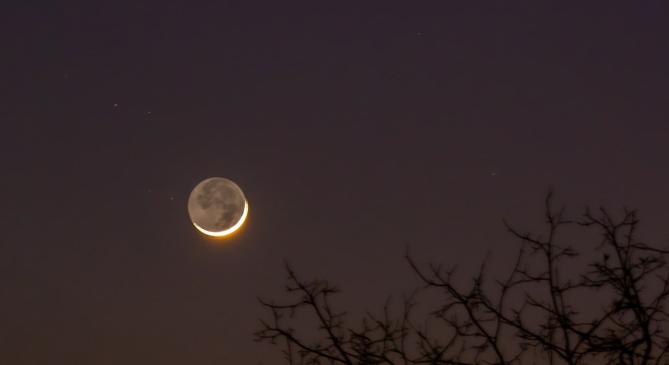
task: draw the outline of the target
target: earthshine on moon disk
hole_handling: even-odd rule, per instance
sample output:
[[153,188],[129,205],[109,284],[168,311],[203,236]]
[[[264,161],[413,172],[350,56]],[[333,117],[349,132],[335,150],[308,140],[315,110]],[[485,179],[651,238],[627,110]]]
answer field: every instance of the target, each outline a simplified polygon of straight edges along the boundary
[[197,185],[192,191],[189,197],[188,204],[188,210],[191,221],[195,228],[206,235],[217,237],[221,237],[229,235],[233,233],[242,226],[248,214],[248,203],[241,188],[231,180],[219,177],[212,177],[204,180]]

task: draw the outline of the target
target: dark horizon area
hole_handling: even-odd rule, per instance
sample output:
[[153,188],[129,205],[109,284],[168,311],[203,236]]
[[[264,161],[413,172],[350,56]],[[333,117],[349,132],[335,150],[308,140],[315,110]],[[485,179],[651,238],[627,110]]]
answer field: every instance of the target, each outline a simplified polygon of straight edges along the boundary
[[[543,199],[548,187],[555,187],[557,200],[575,215],[587,205],[639,208],[642,237],[659,245],[668,243],[669,70],[669,12],[662,1],[566,3],[558,2],[325,3],[117,1],[75,4],[21,3],[3,5],[0,18],[4,96],[0,101],[0,158],[3,207],[0,221],[0,362],[10,364],[281,364],[279,350],[252,340],[263,311],[256,298],[282,298],[286,260],[305,278],[327,278],[343,289],[337,303],[351,312],[380,309],[388,295],[400,295],[420,285],[402,257],[407,246],[417,258],[475,270],[488,253],[501,268],[512,260],[518,242],[504,231],[503,218],[531,230],[540,229]],[[195,184],[212,175],[231,179],[242,188],[249,202],[249,217],[238,233],[223,241],[209,240],[192,227],[187,210],[187,199]]]

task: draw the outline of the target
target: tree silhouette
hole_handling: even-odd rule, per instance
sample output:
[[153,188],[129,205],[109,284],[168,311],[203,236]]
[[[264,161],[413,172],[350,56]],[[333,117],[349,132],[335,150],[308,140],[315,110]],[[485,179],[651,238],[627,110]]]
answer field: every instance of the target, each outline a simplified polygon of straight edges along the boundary
[[[640,241],[637,236],[638,220],[636,211],[624,209],[618,218],[603,208],[595,212],[587,210],[577,219],[566,219],[564,208],[557,210],[553,207],[553,194],[548,192],[544,208],[545,230],[543,234],[524,232],[505,222],[508,232],[520,240],[520,247],[505,279],[489,279],[486,261],[463,289],[462,280],[455,280],[455,271],[433,263],[419,265],[407,252],[405,260],[424,285],[405,299],[398,313],[394,314],[388,301],[379,317],[367,312],[359,323],[352,325],[346,312],[333,308],[331,297],[339,290],[326,280],[303,281],[289,266],[287,292],[292,299],[284,303],[262,300],[261,304],[270,314],[269,319],[261,320],[261,328],[255,334],[256,340],[282,346],[287,364],[536,364],[669,364],[669,340],[664,331],[668,323],[666,303],[669,292],[669,272],[666,259],[669,252]],[[589,258],[570,245],[561,244],[557,239],[568,226],[577,230],[596,230],[600,239],[593,247]],[[427,319],[418,324],[414,317],[417,293],[437,291],[441,298]],[[295,316],[307,314],[317,323],[312,332],[295,326]],[[576,266],[583,268],[576,276],[572,274]],[[579,259],[588,261],[579,266]]]

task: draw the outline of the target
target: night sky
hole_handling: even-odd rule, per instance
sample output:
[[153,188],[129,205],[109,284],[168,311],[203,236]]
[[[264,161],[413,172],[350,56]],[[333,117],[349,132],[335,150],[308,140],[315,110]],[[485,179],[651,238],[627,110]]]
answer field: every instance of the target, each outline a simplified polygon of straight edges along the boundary
[[[282,298],[285,259],[305,278],[328,278],[342,287],[340,305],[353,311],[380,308],[388,294],[400,295],[419,284],[402,257],[407,246],[418,259],[476,267],[489,251],[502,266],[511,257],[517,243],[505,233],[502,218],[528,228],[539,228],[544,194],[550,186],[574,214],[587,204],[639,208],[644,235],[659,240],[667,238],[669,183],[669,14],[659,0],[628,2],[499,1],[385,2],[233,2],[119,1],[2,5],[1,15],[0,153],[2,208],[0,212],[0,362],[8,364],[278,364],[281,356],[277,349],[252,341],[263,313],[256,297]],[[191,226],[186,207],[189,192],[200,180],[219,175],[237,181],[249,200],[250,214],[242,229],[225,241],[209,240]]]

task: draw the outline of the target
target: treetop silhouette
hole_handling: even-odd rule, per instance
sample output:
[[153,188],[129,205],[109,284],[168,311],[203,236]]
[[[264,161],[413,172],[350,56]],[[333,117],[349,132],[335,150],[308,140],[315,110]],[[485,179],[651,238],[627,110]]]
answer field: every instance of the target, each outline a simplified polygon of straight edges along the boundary
[[[331,299],[340,290],[326,280],[303,280],[287,265],[288,283],[286,291],[290,299],[284,302],[260,300],[261,305],[269,312],[269,318],[261,320],[261,327],[255,334],[256,340],[281,346],[287,364],[455,364],[618,364],[633,365],[668,364],[669,339],[666,334],[668,319],[666,308],[669,289],[668,251],[640,241],[637,234],[639,220],[636,211],[625,209],[617,216],[603,208],[593,211],[587,209],[577,218],[567,218],[564,208],[555,209],[552,191],[545,198],[544,214],[545,230],[542,234],[523,231],[505,221],[506,230],[520,241],[520,247],[504,278],[489,278],[486,261],[469,281],[455,280],[455,270],[435,263],[420,264],[407,252],[406,261],[423,286],[405,297],[400,310],[395,315],[387,301],[381,315],[366,313],[359,323],[353,324],[345,311],[334,308]],[[561,242],[560,235],[567,226],[579,231],[596,229],[600,240],[591,244],[590,258],[582,250]],[[414,317],[418,292],[435,291],[440,294],[440,302],[420,304],[433,306],[428,318],[419,321]],[[296,314],[310,315],[314,322],[313,335],[307,329],[295,327]],[[588,261],[575,276],[573,271],[584,258]],[[597,311],[587,309],[597,303]]]

